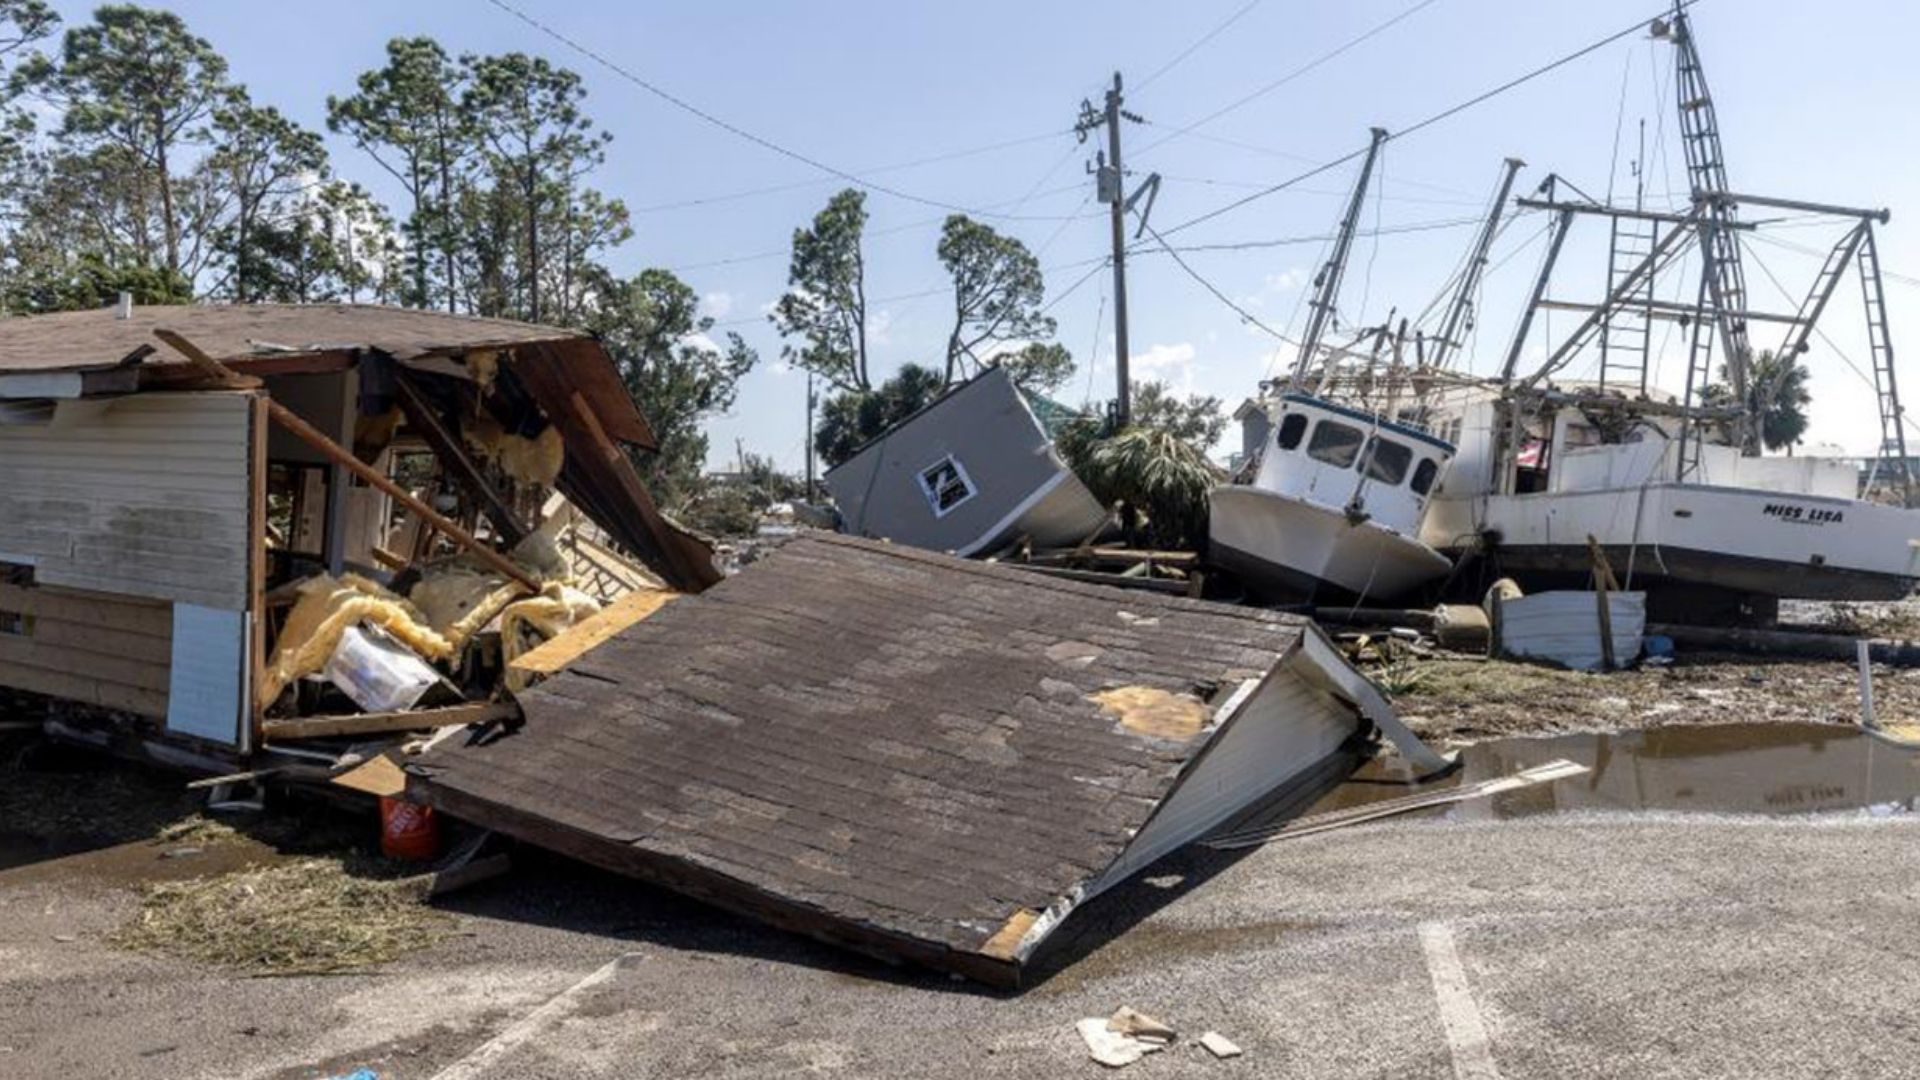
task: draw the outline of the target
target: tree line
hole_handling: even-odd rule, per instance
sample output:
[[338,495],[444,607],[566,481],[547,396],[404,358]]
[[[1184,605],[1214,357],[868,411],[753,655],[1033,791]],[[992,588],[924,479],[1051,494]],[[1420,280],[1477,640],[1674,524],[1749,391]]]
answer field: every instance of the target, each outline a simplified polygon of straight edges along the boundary
[[[227,60],[177,14],[128,4],[104,4],[85,22],[65,27],[44,0],[0,0],[0,307],[8,315],[99,308],[127,291],[140,303],[371,302],[553,324],[598,334],[663,443],[639,464],[664,504],[684,510],[702,494],[707,420],[729,409],[758,357],[737,333],[716,342],[695,288],[664,268],[620,275],[606,261],[635,235],[627,206],[592,183],[613,139],[589,114],[580,75],[527,52],[454,55],[431,37],[393,38],[378,63],[325,98],[325,128],[360,151],[351,162],[334,161],[325,139],[232,79]],[[1058,393],[1076,369],[1047,309],[1041,264],[1023,242],[960,213],[946,219],[934,252],[953,282],[945,349],[876,382],[868,332],[865,194],[842,190],[793,234],[788,286],[769,315],[789,363],[813,372],[831,389],[812,439],[830,465],[955,382],[999,364],[1032,393]],[[1211,444],[1218,436],[1217,401],[1182,402],[1148,389],[1148,399],[1166,402],[1163,419]],[[354,175],[385,175],[399,205],[386,206]]]

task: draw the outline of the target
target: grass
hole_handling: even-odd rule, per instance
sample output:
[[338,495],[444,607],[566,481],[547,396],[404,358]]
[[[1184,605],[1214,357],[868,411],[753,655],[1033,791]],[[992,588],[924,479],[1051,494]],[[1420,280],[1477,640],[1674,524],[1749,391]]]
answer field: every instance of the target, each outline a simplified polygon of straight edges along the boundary
[[121,947],[207,963],[249,974],[283,975],[328,973],[385,963],[446,938],[452,931],[453,918],[426,906],[424,878],[382,877],[376,865],[331,858],[313,858],[188,881],[149,885],[142,890],[141,908],[110,940]]

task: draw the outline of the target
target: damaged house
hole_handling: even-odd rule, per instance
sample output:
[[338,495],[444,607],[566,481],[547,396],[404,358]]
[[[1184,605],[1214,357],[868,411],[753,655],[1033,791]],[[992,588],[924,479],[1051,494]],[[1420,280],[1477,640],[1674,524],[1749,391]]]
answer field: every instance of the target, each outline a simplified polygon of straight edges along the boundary
[[[719,578],[706,546],[658,514],[626,452],[654,447],[654,437],[597,341],[552,327],[360,305],[136,307],[121,308],[0,320],[0,685],[100,707],[83,713],[119,717],[111,731],[68,732],[97,741],[117,739],[179,764],[218,766],[258,749],[267,726],[312,712],[365,711],[313,685],[358,611],[385,630],[366,644],[375,660],[419,652],[455,670],[425,700],[468,701],[504,663],[497,651],[460,647],[509,603],[540,595],[549,601],[522,621],[551,631],[612,595],[641,585],[695,592]],[[597,598],[578,595],[587,577],[606,585]]]
[[840,509],[845,532],[965,556],[985,556],[1024,538],[1037,549],[1077,545],[1104,527],[1108,513],[1060,457],[1047,424],[1036,415],[1036,406],[1051,416],[1062,409],[1043,399],[1030,399],[1003,368],[995,366],[947,390],[940,397],[865,444],[847,460],[827,471],[822,479]]

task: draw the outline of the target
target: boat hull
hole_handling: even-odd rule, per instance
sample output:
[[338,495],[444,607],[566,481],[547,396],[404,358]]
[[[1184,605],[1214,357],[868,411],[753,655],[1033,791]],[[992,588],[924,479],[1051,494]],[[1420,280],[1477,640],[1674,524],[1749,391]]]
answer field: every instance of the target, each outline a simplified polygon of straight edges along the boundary
[[1584,575],[1591,566],[1587,536],[1595,537],[1622,578],[1630,568],[1636,580],[1668,581],[1769,597],[1839,601],[1875,601],[1903,599],[1920,583],[1920,511],[1836,498],[1694,484],[1654,484],[1638,487],[1586,492],[1557,492],[1436,500],[1429,517],[1427,538],[1443,550],[1471,551],[1483,535],[1502,572],[1522,576]]
[[1355,525],[1340,511],[1249,485],[1230,485],[1214,489],[1210,501],[1209,560],[1239,575],[1254,592],[1266,596],[1306,595],[1324,597],[1331,591],[1362,598],[1387,598],[1407,593],[1446,574],[1452,561],[1423,542],[1367,520]]

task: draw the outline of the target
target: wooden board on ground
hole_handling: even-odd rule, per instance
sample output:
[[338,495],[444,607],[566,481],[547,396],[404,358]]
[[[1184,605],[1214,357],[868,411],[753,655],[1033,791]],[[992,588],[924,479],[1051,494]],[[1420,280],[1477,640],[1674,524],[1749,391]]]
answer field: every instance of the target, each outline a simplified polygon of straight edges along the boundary
[[405,790],[406,780],[404,772],[391,758],[383,754],[332,778],[331,782],[339,786],[377,796],[388,797],[397,797]]
[[419,730],[484,722],[518,716],[519,709],[513,704],[481,702],[440,708],[313,718],[269,720],[263,723],[263,737],[270,739],[295,739]]
[[683,594],[660,590],[640,590],[625,595],[596,614],[515,659],[510,666],[515,670],[529,675],[549,675],[561,670],[586,653],[631,626],[646,618]]

